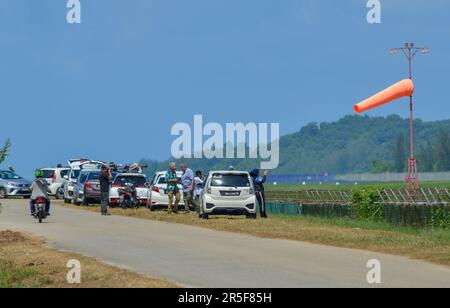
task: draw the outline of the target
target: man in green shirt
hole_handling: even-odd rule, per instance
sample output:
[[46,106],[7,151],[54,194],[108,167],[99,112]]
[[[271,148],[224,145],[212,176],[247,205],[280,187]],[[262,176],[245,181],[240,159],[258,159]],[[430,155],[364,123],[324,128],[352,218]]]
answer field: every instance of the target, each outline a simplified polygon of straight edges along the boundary
[[[179,182],[176,172],[176,164],[172,162],[169,166],[170,170],[166,173],[165,178],[165,180],[167,184],[168,199],[168,212],[171,213],[177,213],[178,211],[178,205],[180,201],[181,197],[181,196],[178,185],[178,180]],[[175,198],[175,204],[173,204],[174,200],[174,196]]]

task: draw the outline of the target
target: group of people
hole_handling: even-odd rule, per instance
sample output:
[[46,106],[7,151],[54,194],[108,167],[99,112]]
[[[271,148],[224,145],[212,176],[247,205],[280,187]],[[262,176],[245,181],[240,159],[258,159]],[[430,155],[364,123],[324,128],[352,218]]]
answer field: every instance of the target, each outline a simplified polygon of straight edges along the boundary
[[178,213],[178,206],[181,200],[181,193],[178,184],[181,183],[185,210],[187,212],[199,208],[199,198],[203,190],[202,185],[204,181],[203,173],[199,170],[194,173],[186,164],[181,164],[180,168],[182,172],[181,178],[178,180],[176,164],[174,163],[170,163],[168,172],[166,173],[165,178],[167,184],[168,202],[168,213]]
[[[181,164],[180,168],[182,172],[181,178],[178,180],[176,163],[172,162],[165,176],[165,180],[167,184],[168,202],[168,213],[177,213],[179,204],[181,200],[181,193],[178,184],[181,184],[185,209],[186,213],[194,209],[198,211],[199,207],[199,199],[203,189],[204,177],[202,171],[196,171],[194,176],[193,171],[185,164]],[[264,183],[266,182],[268,174],[267,169],[261,177],[259,169],[253,169],[250,173],[253,183],[257,200],[259,205],[260,213],[262,218],[267,218],[267,214],[266,210],[265,201]],[[230,166],[228,170],[233,171],[234,167]]]
[[[180,180],[177,175],[177,169],[176,164],[172,162],[165,176],[167,185],[168,203],[168,213],[177,213],[179,204],[181,200],[181,193],[178,185],[181,183],[185,209],[186,212],[199,209],[199,199],[203,189],[204,177],[203,173],[200,171],[193,172],[186,164],[181,164],[180,168],[182,172]],[[50,215],[50,198],[48,197],[49,189],[41,170],[36,170],[35,176],[36,178],[31,187],[32,191],[32,195],[30,199],[30,207],[31,215],[35,215],[35,207],[36,199],[40,197],[45,198],[46,202],[45,212]],[[265,203],[264,183],[267,181],[268,171],[265,171],[261,177],[259,169],[253,169],[250,173],[255,190],[256,197],[259,205],[260,213],[262,218],[267,218]],[[99,174],[101,197],[101,215],[105,216],[109,216],[108,210],[109,200],[109,186],[112,179],[112,173],[110,168],[106,165],[102,165],[100,175]],[[230,171],[234,170],[234,166],[229,166]]]

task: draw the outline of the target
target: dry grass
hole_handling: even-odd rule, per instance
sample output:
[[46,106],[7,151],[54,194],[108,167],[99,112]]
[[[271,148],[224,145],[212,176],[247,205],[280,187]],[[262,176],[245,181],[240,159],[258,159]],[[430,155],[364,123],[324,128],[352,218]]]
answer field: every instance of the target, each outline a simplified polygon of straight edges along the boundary
[[[2,231],[0,234],[0,288],[18,287],[21,288],[35,287],[50,288],[67,288],[72,287],[93,288],[115,288],[119,287],[130,288],[159,288],[176,287],[175,285],[165,281],[157,279],[153,279],[105,264],[94,259],[75,254],[57,251],[47,247],[43,241],[16,232],[8,231]],[[65,268],[69,259],[78,259],[81,263],[82,268],[81,285],[71,285],[67,283],[66,276],[69,269]]]
[[[273,216],[266,220],[259,219],[255,220],[242,218],[217,216],[206,220],[200,220],[196,213],[186,214],[170,215],[163,211],[151,212],[146,209],[130,209],[126,210],[120,209],[110,209],[111,214],[124,216],[197,226],[222,231],[242,233],[264,238],[285,239],[303,241],[339,247],[354,248],[405,256],[450,266],[450,232],[441,230],[418,230],[410,228],[396,227],[385,224],[379,224],[341,219],[325,219],[309,217],[287,216]],[[84,207],[68,206],[72,208],[98,212],[98,207]]]

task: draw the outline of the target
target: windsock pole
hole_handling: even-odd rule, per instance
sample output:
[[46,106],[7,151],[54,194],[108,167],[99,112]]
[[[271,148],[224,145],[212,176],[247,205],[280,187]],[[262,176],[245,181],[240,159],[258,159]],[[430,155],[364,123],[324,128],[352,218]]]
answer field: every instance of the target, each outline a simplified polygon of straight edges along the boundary
[[[414,125],[413,108],[413,93],[410,96],[410,157],[408,161],[408,174],[406,179],[407,183],[407,188],[410,196],[414,197],[418,195],[419,189],[419,179],[418,175],[417,162],[414,155]],[[419,51],[423,54],[427,54],[429,52],[428,48],[419,48],[414,46],[414,43],[405,43],[405,47],[391,49],[391,54],[396,54],[400,50],[404,53],[408,60],[409,70],[409,79],[412,80],[412,60]]]

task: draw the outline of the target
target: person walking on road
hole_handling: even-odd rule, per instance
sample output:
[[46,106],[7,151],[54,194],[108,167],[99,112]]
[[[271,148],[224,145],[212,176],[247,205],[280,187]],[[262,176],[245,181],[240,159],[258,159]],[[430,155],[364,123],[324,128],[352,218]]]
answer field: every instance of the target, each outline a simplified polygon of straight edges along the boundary
[[254,169],[254,170],[250,172],[250,176],[252,177],[255,190],[256,197],[258,201],[259,204],[260,214],[262,218],[267,218],[266,207],[266,202],[264,188],[264,184],[266,181],[268,174],[268,170],[264,171],[264,172],[263,176],[260,176],[260,170],[258,169]]
[[185,206],[185,211],[188,212],[190,211],[190,205],[195,206],[193,202],[193,197],[195,181],[194,180],[194,174],[192,170],[188,168],[187,164],[182,164],[181,166],[181,170],[183,173],[181,177],[181,182],[183,189],[183,195]]
[[168,212],[169,214],[174,213],[178,213],[178,207],[181,197],[178,185],[179,180],[178,179],[176,172],[176,165],[173,161],[169,166],[170,170],[166,173],[165,178],[165,180],[167,185],[168,201]]
[[110,215],[108,212],[109,198],[110,182],[112,179],[112,175],[111,170],[108,166],[104,165],[102,165],[101,170],[99,177],[100,184],[101,198],[101,215],[105,216],[109,216]]

